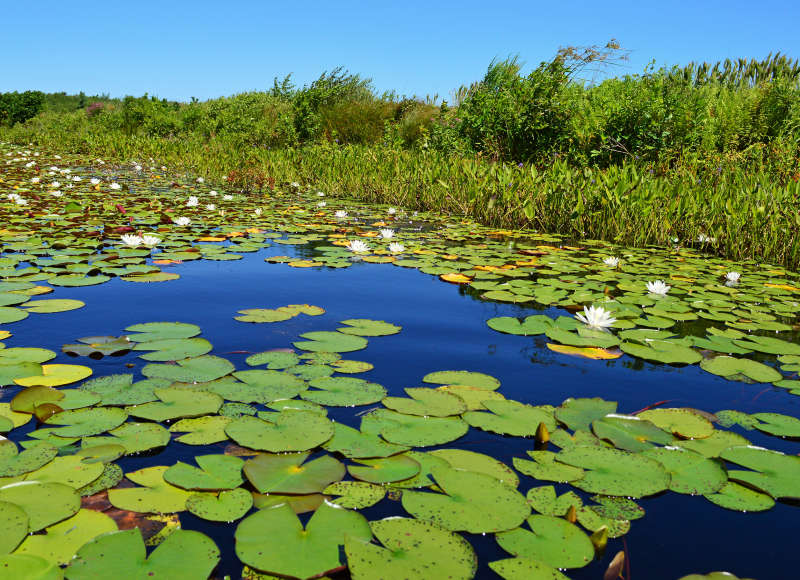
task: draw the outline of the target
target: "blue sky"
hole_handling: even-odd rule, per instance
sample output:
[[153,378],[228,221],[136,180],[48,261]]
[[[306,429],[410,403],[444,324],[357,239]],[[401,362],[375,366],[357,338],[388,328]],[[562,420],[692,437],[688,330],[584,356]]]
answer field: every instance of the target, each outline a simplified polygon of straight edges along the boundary
[[713,61],[730,57],[764,57],[772,50],[800,58],[800,3],[793,0],[728,0],[548,1],[363,1],[350,0],[284,2],[177,0],[122,2],[115,0],[88,3],[43,0],[36,2],[9,2],[2,8],[0,91],[29,90],[106,93],[116,96],[149,94],[176,100],[203,99],[270,87],[273,77],[292,73],[297,84],[310,83],[324,71],[340,65],[372,79],[378,91],[393,89],[402,94],[449,96],[454,88],[481,78],[492,58],[517,54],[529,67],[551,57],[560,46],[602,44],[614,36],[631,53],[629,61],[616,72],[640,73],[652,58],[659,64],[684,64],[692,60]]

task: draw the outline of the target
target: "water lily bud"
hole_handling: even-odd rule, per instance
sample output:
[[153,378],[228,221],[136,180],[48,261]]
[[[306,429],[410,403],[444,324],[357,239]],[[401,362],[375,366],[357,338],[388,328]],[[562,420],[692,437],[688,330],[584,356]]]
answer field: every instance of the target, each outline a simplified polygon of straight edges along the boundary
[[574,505],[571,505],[568,510],[565,516],[565,519],[571,523],[576,523],[577,519],[577,514],[576,509]]
[[549,442],[550,438],[549,432],[544,422],[540,422],[537,428],[535,436],[537,442],[541,443],[545,443]]
[[590,537],[590,539],[595,548],[596,553],[600,555],[603,553],[607,545],[608,537],[608,528],[604,525],[594,532]]

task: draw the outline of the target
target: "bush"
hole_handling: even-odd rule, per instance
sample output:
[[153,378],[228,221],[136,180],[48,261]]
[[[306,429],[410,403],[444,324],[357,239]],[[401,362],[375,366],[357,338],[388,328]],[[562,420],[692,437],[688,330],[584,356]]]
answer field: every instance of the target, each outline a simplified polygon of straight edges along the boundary
[[21,93],[16,92],[0,94],[0,124],[12,126],[18,123],[22,123],[36,116],[42,110],[45,94],[39,91],[26,91]]

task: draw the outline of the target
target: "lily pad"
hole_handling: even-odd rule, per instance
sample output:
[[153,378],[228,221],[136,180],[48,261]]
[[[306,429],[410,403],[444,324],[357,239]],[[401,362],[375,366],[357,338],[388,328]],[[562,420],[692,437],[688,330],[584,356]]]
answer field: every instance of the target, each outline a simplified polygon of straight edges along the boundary
[[746,487],[735,482],[729,481],[721,488],[714,493],[708,494],[704,497],[713,503],[721,507],[732,510],[746,512],[756,512],[769,510],[774,506],[775,502],[769,495]]
[[325,417],[310,411],[287,410],[276,413],[268,413],[269,420],[249,416],[245,416],[235,419],[229,423],[225,430],[229,437],[241,445],[257,450],[273,452],[306,451],[325,443],[334,433],[333,423]]
[[362,418],[361,428],[363,432],[381,436],[388,441],[392,443],[414,447],[422,447],[440,445],[453,441],[466,434],[469,428],[468,424],[459,418],[455,417],[422,417],[406,415],[383,409],[375,409]]
[[204,355],[196,358],[189,358],[178,361],[177,365],[159,364],[148,364],[141,370],[142,374],[151,379],[161,378],[176,382],[209,382],[224,376],[234,371],[235,367],[226,359],[210,355]]
[[496,539],[499,545],[510,554],[540,561],[556,568],[578,568],[586,565],[594,559],[594,548],[588,536],[575,525],[563,519],[551,516],[539,515],[532,515],[526,520],[531,531],[522,527],[498,533]]
[[316,390],[303,391],[300,395],[302,399],[328,406],[357,406],[370,404],[378,402],[386,396],[386,391],[384,387],[376,383],[372,383],[361,379],[349,377],[322,377],[311,381],[308,386]]
[[299,335],[307,340],[292,343],[296,348],[314,352],[333,352],[337,353],[357,351],[366,348],[368,343],[367,339],[359,336],[344,334],[340,332],[322,331],[315,331]]
[[241,474],[244,461],[238,457],[223,455],[199,455],[194,458],[200,467],[198,468],[179,461],[164,472],[163,477],[165,481],[173,485],[189,490],[228,490],[239,486],[243,481]]
[[341,496],[331,501],[335,504],[348,509],[363,509],[374,505],[383,499],[386,494],[385,487],[362,481],[340,481],[329,485],[322,492],[332,496]]
[[410,415],[443,417],[461,414],[467,410],[466,404],[459,397],[437,389],[425,388],[406,388],[405,392],[411,398],[393,397],[387,397],[382,400],[384,406],[397,412]]
[[724,486],[727,481],[727,472],[717,460],[710,459],[692,451],[673,447],[658,448],[643,452],[644,456],[654,459],[663,465],[670,477],[669,489],[678,493],[697,495],[705,495],[716,492]]
[[346,468],[350,475],[356,479],[376,484],[384,484],[409,479],[417,475],[420,471],[420,465],[412,458],[404,454],[383,458],[354,460],[361,465],[350,465]]
[[261,493],[281,493],[302,494],[319,493],[331,483],[341,480],[345,474],[345,468],[343,464],[328,454],[308,462],[309,453],[278,454],[266,454],[262,453],[247,461],[244,466],[244,473],[252,485]]
[[229,417],[212,415],[195,418],[182,419],[171,425],[168,431],[173,432],[186,433],[176,438],[176,441],[186,444],[193,445],[207,445],[227,440],[228,436],[225,432],[225,428],[233,419]]
[[126,478],[142,487],[121,488],[108,490],[108,498],[111,504],[120,509],[144,513],[150,512],[159,513],[171,513],[185,510],[185,503],[191,493],[168,483],[163,477],[168,468],[167,466],[154,466],[127,473]]
[[28,517],[29,531],[35,532],[67,518],[77,512],[80,507],[80,499],[73,487],[60,483],[46,483],[34,481],[25,481],[0,487],[0,502],[5,502],[17,505],[25,512]]
[[500,381],[493,377],[482,373],[469,371],[437,371],[424,376],[422,380],[427,383],[450,385],[459,385],[473,387],[493,391],[500,387]]
[[675,408],[661,408],[644,411],[638,415],[641,419],[648,420],[660,428],[675,435],[683,438],[700,439],[711,436],[714,431],[713,425],[704,417],[687,409]]
[[407,518],[388,518],[369,523],[373,533],[382,546],[375,545],[366,540],[348,537],[345,541],[345,550],[350,571],[354,580],[376,578],[387,580],[402,580],[410,578],[446,578],[454,580],[467,580],[474,577],[477,566],[477,558],[470,544],[460,536],[431,522],[424,522]]
[[199,335],[201,331],[200,327],[196,325],[178,322],[152,322],[132,325],[124,329],[130,333],[136,333],[127,335],[130,340],[136,342],[150,342],[159,340],[189,338]]
[[165,421],[180,418],[187,418],[216,413],[223,403],[223,399],[214,393],[176,388],[160,388],[153,391],[160,401],[128,407],[128,411],[131,415],[155,421]]
[[107,532],[117,531],[117,525],[112,518],[101,512],[85,509],[81,509],[71,517],[46,529],[46,534],[29,535],[14,553],[37,556],[57,565],[69,563],[79,549],[87,542]]
[[120,408],[87,408],[81,409],[64,411],[54,414],[44,422],[50,425],[65,425],[54,430],[55,434],[62,437],[86,437],[100,434],[118,427],[127,420],[128,414]]
[[463,419],[472,426],[488,431],[505,435],[510,435],[523,437],[535,435],[540,424],[544,424],[548,431],[556,429],[556,423],[551,408],[537,407],[509,400],[491,401],[487,400],[482,404],[491,412],[469,411],[463,414]]
[[349,319],[340,321],[343,324],[347,325],[346,327],[338,328],[337,331],[346,334],[351,335],[371,337],[392,335],[400,332],[402,327],[382,321],[371,320],[367,319]]
[[[316,511],[304,528],[294,511],[286,503],[260,510],[241,522],[235,531],[235,544],[236,554],[243,563],[262,572],[302,578],[316,577],[343,565],[338,551],[345,541],[369,541],[372,535],[368,522],[359,514],[325,502]],[[272,538],[281,538],[281,542],[275,542]]]
[[754,471],[728,470],[728,478],[764,492],[776,499],[800,499],[800,457],[788,455],[779,452],[751,446],[739,446],[728,448],[721,453],[720,457]]
[[41,365],[41,375],[13,379],[15,383],[24,387],[41,386],[47,386],[52,387],[70,384],[84,379],[92,374],[92,369],[87,366],[59,364]]
[[713,358],[703,360],[700,364],[701,368],[710,373],[721,376],[728,379],[734,379],[741,375],[755,382],[772,382],[779,381],[783,378],[780,372],[769,366],[753,360],[726,356],[718,356]]
[[230,523],[244,516],[251,508],[253,504],[253,495],[242,487],[230,490],[222,491],[217,495],[212,493],[194,493],[186,501],[186,509],[192,514],[205,520]]

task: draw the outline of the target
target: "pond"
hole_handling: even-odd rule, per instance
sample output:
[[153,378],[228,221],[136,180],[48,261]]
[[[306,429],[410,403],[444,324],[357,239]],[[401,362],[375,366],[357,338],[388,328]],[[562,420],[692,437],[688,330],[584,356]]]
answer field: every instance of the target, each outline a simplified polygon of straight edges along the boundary
[[[0,205],[0,338],[0,427],[7,437],[0,456],[0,494],[3,562],[22,577],[38,577],[64,563],[67,579],[148,570],[174,577],[241,577],[243,563],[266,574],[368,578],[439,575],[446,569],[456,577],[557,578],[599,578],[619,552],[625,553],[624,577],[670,578],[722,569],[749,578],[783,578],[792,565],[789,540],[800,487],[797,316],[797,275],[769,265],[728,263],[709,254],[714,242],[632,250],[597,241],[562,241],[556,236],[491,230],[457,219],[360,204],[292,186],[286,194],[228,194],[158,168],[123,168],[0,145],[5,160]],[[135,527],[157,548],[147,565],[134,557],[142,540],[113,530]],[[120,236],[138,232],[159,236],[154,248],[126,247]],[[664,293],[649,292],[646,283],[661,280],[671,287]],[[609,312],[594,318],[581,309],[593,304]],[[365,241],[366,251],[353,252],[344,244]],[[115,569],[101,553],[120,559]]]

